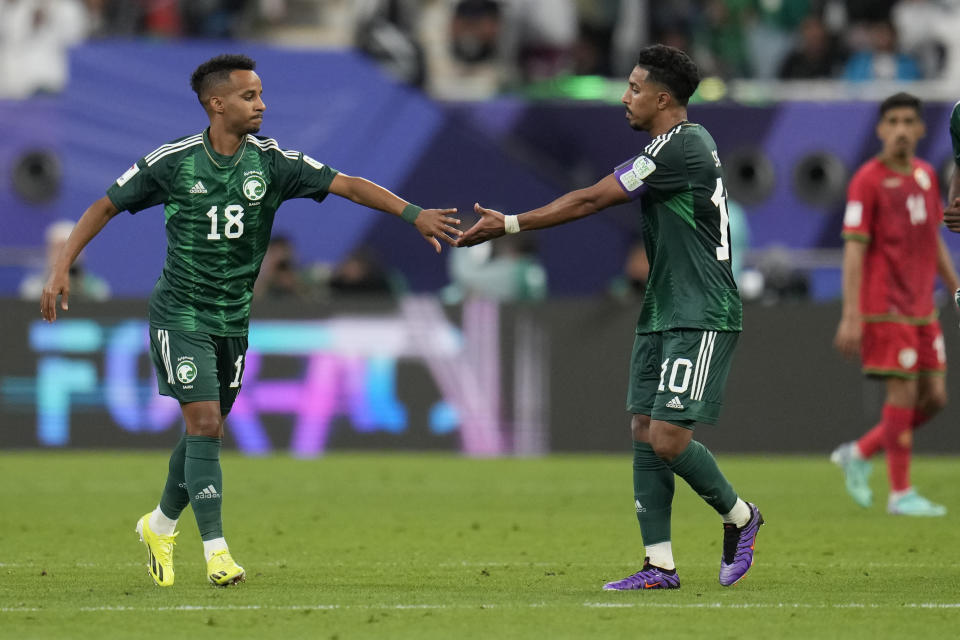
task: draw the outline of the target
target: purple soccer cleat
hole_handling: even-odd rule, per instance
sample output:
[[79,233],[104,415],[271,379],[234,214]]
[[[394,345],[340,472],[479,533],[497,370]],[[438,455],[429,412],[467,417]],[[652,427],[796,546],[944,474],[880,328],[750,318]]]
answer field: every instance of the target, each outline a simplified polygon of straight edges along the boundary
[[648,558],[645,558],[642,570],[621,580],[605,584],[603,589],[616,591],[631,590],[666,589],[675,589],[680,587],[679,577],[676,570],[666,570],[651,565]]
[[719,583],[724,586],[732,586],[742,579],[753,564],[755,541],[760,525],[764,524],[763,518],[757,507],[751,503],[747,503],[751,513],[751,517],[745,526],[739,528],[730,523],[723,525],[724,531],[723,550],[719,575]]

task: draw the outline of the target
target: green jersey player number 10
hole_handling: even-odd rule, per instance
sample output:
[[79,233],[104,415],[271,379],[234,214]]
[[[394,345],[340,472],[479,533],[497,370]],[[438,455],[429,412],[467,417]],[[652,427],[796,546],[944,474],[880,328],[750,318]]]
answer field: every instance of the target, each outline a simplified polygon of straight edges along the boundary
[[711,202],[719,209],[720,215],[720,238],[721,244],[716,249],[717,260],[721,261],[730,259],[729,235],[729,217],[725,193],[725,189],[721,178],[716,178],[716,188],[711,198]]
[[[244,214],[244,210],[242,206],[238,204],[225,206],[224,213],[226,220],[223,231],[223,235],[229,239],[235,239],[242,236],[244,229],[242,218]],[[207,240],[218,240],[222,237],[218,230],[219,221],[218,206],[214,205],[208,210],[206,214],[211,220],[211,228],[210,232],[207,236]],[[726,219],[725,206],[723,208],[724,221]]]

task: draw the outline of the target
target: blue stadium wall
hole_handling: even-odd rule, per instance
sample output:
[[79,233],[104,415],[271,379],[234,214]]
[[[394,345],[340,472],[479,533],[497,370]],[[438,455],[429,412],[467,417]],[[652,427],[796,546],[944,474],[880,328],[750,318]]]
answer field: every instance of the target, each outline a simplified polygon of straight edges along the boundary
[[[592,183],[638,151],[647,138],[628,129],[617,106],[582,103],[524,102],[513,98],[478,104],[439,104],[395,82],[366,60],[350,52],[304,51],[245,44],[241,49],[258,60],[268,107],[263,132],[287,147],[301,150],[344,172],[370,178],[425,206],[453,206],[468,212],[475,201],[503,210],[520,211],[542,204],[572,188]],[[40,246],[45,226],[57,218],[74,219],[138,158],[168,140],[202,130],[207,121],[187,83],[197,62],[237,46],[205,43],[97,42],[74,49],[71,55],[71,80],[64,94],[16,102],[0,101],[0,116],[7,124],[0,152],[0,248]],[[731,194],[746,205],[753,249],[777,246],[800,249],[838,247],[845,182],[860,163],[877,151],[874,103],[791,103],[760,107],[719,104],[693,105],[690,118],[704,124],[715,137],[727,169]],[[401,222],[332,197],[319,206],[309,201],[290,201],[277,216],[276,230],[294,237],[303,260],[335,262],[360,243],[373,246],[386,262],[402,271],[415,291],[434,291],[447,282],[445,257],[437,257]],[[549,272],[551,292],[561,296],[600,292],[621,267],[640,212],[626,204],[570,226],[547,230],[537,235],[538,251]],[[87,253],[89,269],[106,277],[119,296],[145,296],[158,275],[164,252],[162,217],[158,208],[110,224]],[[27,204],[14,187],[12,177],[17,160],[30,150],[51,150],[63,171],[59,189],[41,204]],[[918,152],[940,169],[949,163],[949,103],[925,107],[929,134]],[[837,294],[838,276],[835,269],[813,276],[814,297],[827,300]],[[0,295],[13,295],[24,270],[0,259]],[[953,251],[960,249],[960,237],[947,238]]]

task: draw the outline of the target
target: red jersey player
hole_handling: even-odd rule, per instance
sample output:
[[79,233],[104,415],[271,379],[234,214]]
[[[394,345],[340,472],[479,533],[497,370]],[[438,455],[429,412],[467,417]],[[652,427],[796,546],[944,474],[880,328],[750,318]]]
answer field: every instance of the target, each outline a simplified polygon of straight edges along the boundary
[[911,487],[909,475],[913,431],[946,406],[945,376],[946,362],[943,339],[933,299],[935,277],[938,273],[951,292],[960,287],[960,282],[939,231],[943,216],[937,173],[929,164],[915,157],[916,145],[925,132],[919,99],[910,94],[898,93],[882,101],[876,133],[883,144],[880,155],[861,166],[850,183],[844,223],[843,312],[835,337],[835,347],[847,357],[861,356],[864,374],[883,378],[886,391],[881,421],[858,440],[837,447],[830,459],[844,470],[847,491],[860,506],[869,507],[873,497],[869,486],[870,456],[885,449],[891,490],[887,509],[890,514],[921,516],[943,516],[947,509],[924,498]]

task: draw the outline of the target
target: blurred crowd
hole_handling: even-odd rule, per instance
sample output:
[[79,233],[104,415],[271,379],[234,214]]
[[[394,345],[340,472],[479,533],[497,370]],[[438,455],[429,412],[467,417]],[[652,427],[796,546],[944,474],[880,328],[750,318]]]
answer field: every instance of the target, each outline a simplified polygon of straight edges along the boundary
[[252,39],[324,47],[356,47],[376,59],[398,77],[445,99],[481,99],[564,75],[626,76],[632,66],[635,53],[644,44],[661,41],[687,50],[707,74],[724,78],[790,79],[905,80],[960,78],[960,46],[952,35],[960,30],[960,0],[574,0],[0,0],[0,96],[24,96],[62,88],[66,75],[66,48],[86,38],[116,37]]
[[[960,0],[0,0],[0,96],[17,98],[61,91],[67,80],[69,47],[88,39],[125,38],[254,40],[303,46],[355,48],[377,61],[394,76],[443,100],[480,100],[568,76],[587,75],[623,78],[631,71],[638,48],[655,41],[670,44],[690,52],[706,75],[774,81],[833,79],[850,81],[935,79],[947,85],[960,78],[960,26]],[[343,296],[403,293],[407,287],[403,277],[369,249],[360,247],[337,265],[300,265],[292,240],[278,236],[270,246],[255,293],[258,298],[320,299]],[[450,303],[478,294],[503,300],[537,301],[547,296],[548,282],[534,246],[506,239],[477,251],[454,252],[448,265],[449,283],[440,294]],[[608,293],[629,300],[643,294],[647,264],[641,245],[635,244]],[[777,282],[786,282],[779,290],[806,294],[790,273],[776,265],[745,271],[741,288],[758,299]],[[105,282],[84,271],[80,261],[75,274],[75,290],[98,300],[110,295]],[[38,297],[49,266],[38,262],[21,287],[22,297]],[[54,225],[47,235],[48,252],[63,240],[66,224]],[[746,218],[730,226],[746,230]]]

